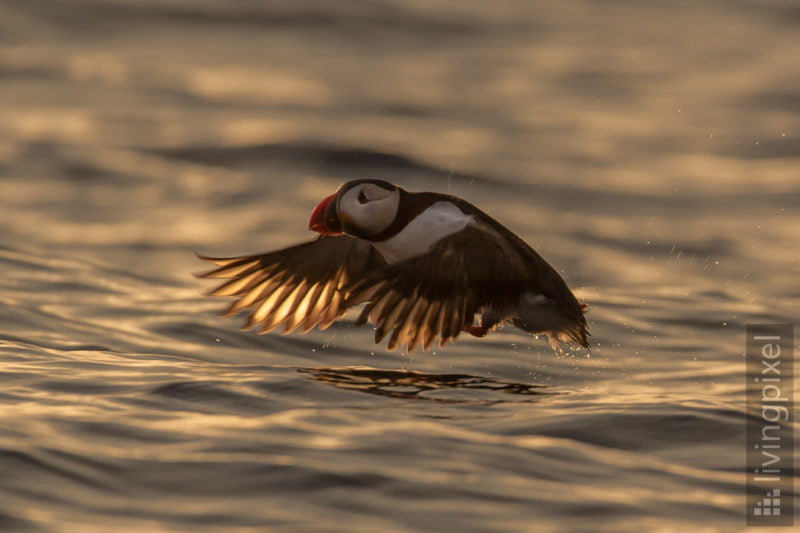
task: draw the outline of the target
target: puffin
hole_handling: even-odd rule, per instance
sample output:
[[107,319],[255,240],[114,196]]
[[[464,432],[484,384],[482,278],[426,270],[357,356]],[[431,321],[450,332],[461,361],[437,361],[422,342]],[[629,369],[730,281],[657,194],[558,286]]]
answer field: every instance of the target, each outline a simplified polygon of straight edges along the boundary
[[250,312],[243,329],[257,328],[261,335],[282,326],[284,334],[299,329],[303,334],[316,326],[323,331],[351,308],[363,305],[355,325],[373,324],[376,344],[388,336],[387,350],[403,346],[409,353],[419,346],[425,351],[438,339],[440,348],[464,332],[480,338],[506,323],[533,334],[545,334],[556,352],[570,343],[589,349],[587,325],[584,313],[588,304],[580,304],[558,272],[516,234],[469,202],[451,195],[432,192],[411,192],[386,181],[375,179],[355,179],[342,184],[335,193],[322,199],[311,214],[308,229],[319,234],[316,239],[272,252],[235,257],[198,257],[213,264],[214,269],[196,276],[225,281],[207,294],[235,298],[221,314],[229,317],[246,310]]

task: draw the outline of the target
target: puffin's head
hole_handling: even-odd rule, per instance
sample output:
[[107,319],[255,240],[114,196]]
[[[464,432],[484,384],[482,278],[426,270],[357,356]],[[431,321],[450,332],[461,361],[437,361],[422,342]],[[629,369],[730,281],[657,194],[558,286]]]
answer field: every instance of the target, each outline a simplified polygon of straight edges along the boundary
[[340,235],[344,233],[355,237],[367,239],[384,231],[396,219],[400,196],[400,189],[394,185],[383,180],[361,179],[347,182],[340,186],[336,193],[323,199],[313,211],[309,223],[309,229],[324,235]]

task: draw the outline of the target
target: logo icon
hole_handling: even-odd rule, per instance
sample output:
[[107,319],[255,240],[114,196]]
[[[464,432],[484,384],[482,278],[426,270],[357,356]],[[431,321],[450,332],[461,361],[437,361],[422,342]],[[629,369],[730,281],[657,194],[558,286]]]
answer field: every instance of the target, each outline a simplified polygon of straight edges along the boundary
[[780,489],[774,489],[766,492],[766,496],[755,504],[753,511],[753,516],[778,516],[781,514],[780,499]]

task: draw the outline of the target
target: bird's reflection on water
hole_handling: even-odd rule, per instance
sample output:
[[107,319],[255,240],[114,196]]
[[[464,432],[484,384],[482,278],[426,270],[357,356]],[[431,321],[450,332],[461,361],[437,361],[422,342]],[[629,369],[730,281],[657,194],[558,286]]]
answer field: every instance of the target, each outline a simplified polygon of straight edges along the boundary
[[[408,399],[418,399],[450,403],[495,403],[511,401],[535,401],[545,396],[565,393],[550,386],[513,382],[466,374],[435,374],[405,370],[386,370],[367,367],[308,367],[296,368],[298,372],[305,374],[311,379],[343,389],[363,392],[384,396]],[[448,391],[455,392],[461,391],[467,394],[447,394]],[[515,398],[507,395],[520,396]]]

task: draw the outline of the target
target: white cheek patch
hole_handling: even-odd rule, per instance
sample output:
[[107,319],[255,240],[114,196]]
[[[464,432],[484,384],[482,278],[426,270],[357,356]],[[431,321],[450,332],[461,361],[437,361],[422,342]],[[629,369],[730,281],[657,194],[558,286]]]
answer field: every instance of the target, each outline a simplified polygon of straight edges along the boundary
[[364,204],[357,201],[360,189],[354,188],[349,191],[341,198],[339,208],[341,214],[348,216],[353,224],[360,230],[368,234],[378,234],[390,225],[395,218],[399,196],[396,191],[385,197],[370,201]]
[[406,227],[394,236],[384,241],[372,243],[375,248],[389,264],[426,253],[440,240],[461,230],[474,218],[465,214],[454,204],[444,201],[438,201],[428,208],[406,225]]

